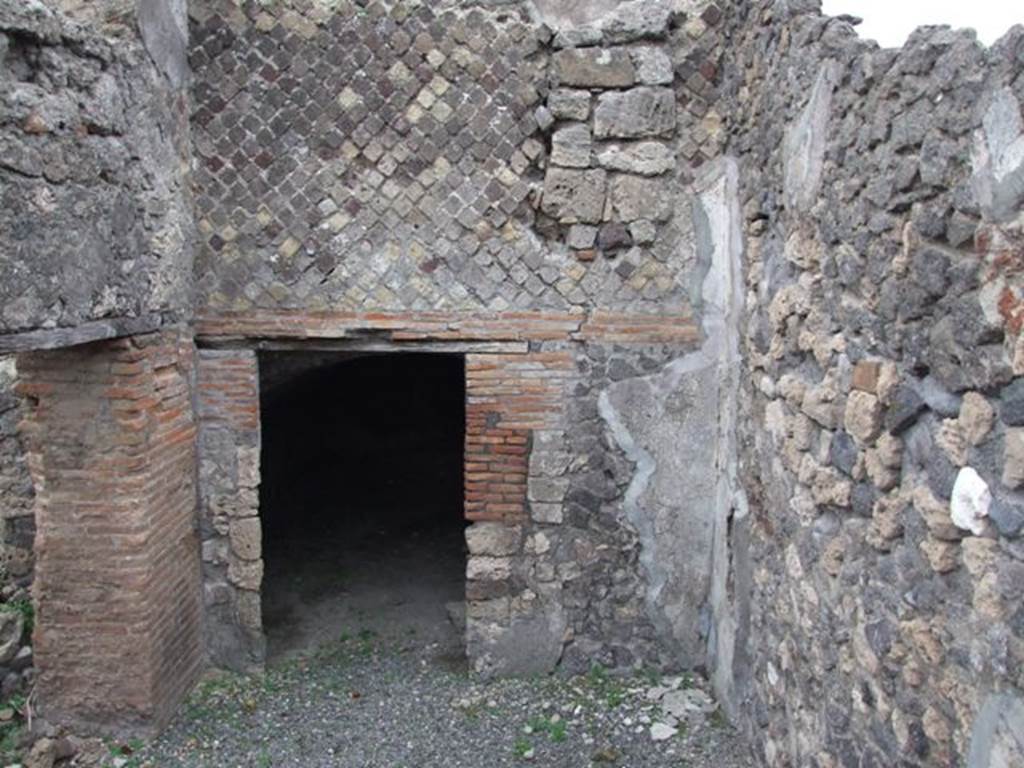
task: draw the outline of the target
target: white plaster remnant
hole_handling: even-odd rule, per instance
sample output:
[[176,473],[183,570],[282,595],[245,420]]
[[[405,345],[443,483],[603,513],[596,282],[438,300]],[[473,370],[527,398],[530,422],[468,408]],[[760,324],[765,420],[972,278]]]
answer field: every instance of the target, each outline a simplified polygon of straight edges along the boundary
[[950,503],[951,519],[958,528],[971,531],[975,535],[981,535],[985,528],[984,520],[988,515],[992,497],[989,487],[973,468],[965,467],[958,473],[954,486]]
[[827,131],[833,92],[839,80],[840,68],[837,62],[830,59],[823,64],[810,95],[809,101],[801,115],[787,130],[784,145],[785,164],[784,187],[786,204],[789,209],[797,211],[808,211],[818,197],[823,171]]
[[1008,88],[1004,88],[996,93],[983,119],[982,128],[976,132],[972,157],[974,172],[972,186],[984,212],[997,221],[1010,220],[1019,215],[1021,203],[1024,199],[1024,120],[1021,116],[1021,106],[1013,92]]

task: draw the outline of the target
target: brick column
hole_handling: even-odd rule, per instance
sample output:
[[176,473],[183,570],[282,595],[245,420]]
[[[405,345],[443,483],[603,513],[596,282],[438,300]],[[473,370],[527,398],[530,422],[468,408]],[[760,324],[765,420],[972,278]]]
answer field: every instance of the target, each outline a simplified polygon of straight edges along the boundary
[[560,427],[564,396],[564,385],[573,368],[571,355],[566,351],[506,355],[492,354],[470,354],[466,360],[466,387],[465,514],[469,521],[502,521],[512,523],[522,521],[527,515],[528,466],[533,431]]
[[27,403],[23,431],[36,492],[36,625],[33,641],[38,676],[37,695],[41,710],[49,719],[95,730],[153,732],[166,722],[196,679],[200,668],[200,599],[198,545],[195,533],[195,439],[190,396],[192,342],[175,333],[159,333],[23,355],[19,360],[20,390]]
[[261,529],[259,514],[260,450],[259,368],[256,353],[250,350],[200,350],[197,368],[200,460],[200,519],[201,523],[206,655],[215,667],[242,671],[262,666],[265,652],[260,593],[263,576]]

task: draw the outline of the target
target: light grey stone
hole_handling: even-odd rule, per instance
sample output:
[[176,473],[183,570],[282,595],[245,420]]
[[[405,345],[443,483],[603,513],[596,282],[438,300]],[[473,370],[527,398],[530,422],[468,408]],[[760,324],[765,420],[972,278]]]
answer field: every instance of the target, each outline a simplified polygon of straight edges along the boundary
[[222,581],[206,581],[203,586],[203,601],[204,605],[209,606],[221,605],[229,603],[235,593],[234,588],[226,582]]
[[667,33],[673,10],[673,0],[631,0],[622,3],[598,22],[606,42],[623,43],[643,39],[663,37]]
[[607,173],[602,170],[577,170],[557,168],[549,168],[545,177],[544,190],[541,207],[544,213],[564,223],[597,223],[601,221],[605,205],[607,182]]
[[[598,231],[598,227],[591,225],[577,224],[570,227],[567,237],[567,243],[571,248],[578,249],[589,249],[593,247],[596,241]],[[531,456],[531,467],[534,462]]]
[[665,741],[674,737],[678,732],[677,728],[662,722],[655,722],[650,727],[650,735],[652,740],[656,742]]
[[639,82],[646,85],[667,85],[672,83],[674,79],[673,63],[663,48],[654,46],[643,46],[632,49],[631,51]]
[[555,117],[547,107],[542,105],[535,110],[534,116],[538,126],[541,131],[547,131],[555,124]]
[[183,27],[182,20],[186,17],[185,0],[138,0],[137,4],[139,29],[146,48],[152,59],[174,88],[181,88],[187,83],[189,74],[186,45],[187,29]]
[[558,595],[542,600],[530,616],[516,616],[512,609],[512,619],[504,627],[493,624],[481,626],[470,617],[467,626],[467,654],[472,660],[474,672],[484,679],[512,675],[521,676],[547,674],[554,669],[562,655],[565,634],[568,623]]
[[505,581],[511,577],[511,559],[507,557],[477,556],[471,556],[467,561],[466,579],[472,581]]
[[612,11],[618,4],[620,0],[534,0],[534,4],[541,20],[550,27],[558,30],[585,27],[596,24],[604,15]]
[[586,121],[590,116],[591,95],[589,91],[576,89],[558,88],[550,92],[547,102],[548,109],[555,118],[565,120]]
[[519,551],[522,535],[521,527],[495,522],[478,522],[466,528],[466,537],[467,547],[471,555],[506,556],[514,554]]
[[592,150],[592,139],[589,124],[574,124],[556,130],[552,138],[552,147],[550,159],[554,165],[576,168],[586,168],[590,166]]
[[531,502],[530,507],[532,520],[539,523],[559,525],[563,522],[563,506],[559,503],[553,503]]
[[642,86],[622,92],[611,92],[600,95],[595,112],[594,132],[595,138],[638,138],[670,135],[676,128],[676,105],[674,92],[669,88]]
[[565,497],[570,481],[566,478],[538,478],[530,477],[528,485],[528,498],[533,502],[560,503]]
[[654,222],[644,219],[640,219],[629,224],[629,231],[635,244],[642,245],[649,244],[654,242],[657,236],[657,226]]
[[632,86],[636,81],[636,71],[631,57],[626,49],[583,48],[585,49],[568,49],[556,52],[553,58],[553,62],[556,79],[561,85],[596,88],[620,88]]
[[630,175],[622,175],[614,178],[611,187],[610,197],[615,218],[624,222],[631,222],[643,219],[647,220],[664,221],[672,217],[672,199],[668,185],[663,180]]
[[607,145],[598,151],[598,164],[607,169],[652,176],[661,174],[674,169],[677,163],[670,147],[663,143],[652,141],[642,141],[636,143]]
[[0,612],[0,664],[6,664],[14,658],[21,646],[21,639],[24,629],[24,620],[20,611],[4,610]]
[[1021,206],[1024,202],[1024,119],[1021,115],[1021,105],[1010,88],[1003,88],[995,94],[984,116],[982,130],[977,133],[972,159],[974,167],[973,187],[984,211],[996,221],[1004,221],[1019,216]]
[[1009,768],[1024,764],[1024,700],[1010,692],[991,695],[985,702],[973,724],[970,746],[966,764],[967,768]]

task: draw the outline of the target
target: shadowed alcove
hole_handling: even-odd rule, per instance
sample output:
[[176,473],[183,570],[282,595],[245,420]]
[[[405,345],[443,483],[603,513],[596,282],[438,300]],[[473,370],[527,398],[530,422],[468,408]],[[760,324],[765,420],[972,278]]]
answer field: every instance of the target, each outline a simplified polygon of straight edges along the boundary
[[260,501],[266,569],[263,585],[263,611],[269,658],[313,648],[356,633],[401,633],[441,644],[447,650],[461,647],[461,637],[448,616],[463,599],[465,570],[463,506],[464,366],[462,356],[438,354],[395,354],[271,352],[261,354],[262,470]]

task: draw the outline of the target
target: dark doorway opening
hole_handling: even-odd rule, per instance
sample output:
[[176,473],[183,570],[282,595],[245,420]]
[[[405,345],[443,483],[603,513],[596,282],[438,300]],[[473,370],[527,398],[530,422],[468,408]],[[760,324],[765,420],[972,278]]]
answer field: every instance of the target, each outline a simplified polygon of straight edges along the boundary
[[269,659],[311,649],[360,633],[393,634],[397,632],[437,644],[443,653],[462,652],[463,640],[457,617],[464,598],[465,556],[463,502],[463,448],[465,415],[464,358],[455,354],[266,352],[260,357],[262,445],[260,502],[264,556],[263,617]]

